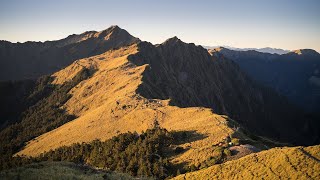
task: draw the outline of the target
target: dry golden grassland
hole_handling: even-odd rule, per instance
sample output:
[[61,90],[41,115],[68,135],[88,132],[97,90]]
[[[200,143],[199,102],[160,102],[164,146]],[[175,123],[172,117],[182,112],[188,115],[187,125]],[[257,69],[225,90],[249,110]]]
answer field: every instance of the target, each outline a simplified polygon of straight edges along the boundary
[[175,179],[245,179],[320,179],[320,145],[307,147],[275,148],[257,153],[252,154],[236,160],[227,162],[222,164],[212,166],[206,169],[201,170],[194,172],[181,175],[174,178]]
[[60,147],[61,146],[79,142],[89,142],[95,139],[106,140],[120,133],[131,131],[141,132],[154,126],[154,122],[158,122],[160,126],[169,130],[176,130],[191,131],[201,135],[201,138],[196,138],[178,146],[183,147],[186,151],[172,160],[174,163],[199,164],[208,158],[207,157],[214,154],[212,145],[221,142],[225,138],[233,133],[233,130],[227,126],[227,118],[213,113],[210,109],[194,107],[190,108],[181,108],[167,105],[169,100],[149,100],[136,93],[137,88],[142,82],[142,75],[147,65],[137,66],[128,61],[128,56],[138,52],[137,45],[109,51],[100,55],[84,59],[78,60],[71,65],[53,75],[55,78],[54,84],[61,84],[66,81],[71,80],[83,67],[95,69],[95,73],[88,79],[81,82],[69,92],[73,97],[60,107],[65,109],[68,114],[76,115],[78,118],[54,130],[40,136],[29,142],[23,150],[18,153],[18,155],[36,156],[43,152]]

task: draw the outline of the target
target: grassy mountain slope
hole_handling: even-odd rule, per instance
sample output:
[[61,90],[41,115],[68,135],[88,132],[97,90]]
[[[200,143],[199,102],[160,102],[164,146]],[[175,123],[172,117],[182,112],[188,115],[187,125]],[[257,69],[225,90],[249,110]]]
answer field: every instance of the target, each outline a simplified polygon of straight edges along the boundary
[[209,147],[222,141],[234,132],[227,124],[227,118],[213,113],[210,109],[197,107],[189,108],[181,108],[168,105],[168,100],[147,99],[136,93],[137,88],[142,82],[142,75],[145,69],[148,65],[137,66],[128,61],[128,56],[137,53],[137,44],[132,46],[121,48],[117,50],[113,50],[97,56],[76,61],[70,66],[54,74],[55,79],[53,83],[60,84],[69,80],[83,68],[94,68],[95,72],[92,77],[81,82],[69,92],[72,96],[61,108],[65,109],[68,114],[72,114],[79,117],[78,118],[36,138],[28,143],[24,149],[17,154],[24,155],[35,156],[45,151],[78,142],[89,142],[96,139],[105,140],[123,132],[134,131],[140,132],[153,127],[157,122],[160,126],[170,130],[181,130],[195,132],[201,135],[200,137],[195,136],[188,142],[179,145],[187,149],[182,155],[173,159],[174,162],[178,164],[183,162],[193,164],[205,161],[207,157],[198,154],[210,154],[212,150]]
[[201,170],[194,172],[178,176],[173,179],[284,179],[320,179],[320,146],[318,145],[316,146],[304,147],[282,148],[276,148],[269,150],[249,155],[245,157],[241,158],[237,160],[227,162],[223,164],[215,165],[206,169]]
[[54,130],[40,136],[29,142],[24,149],[17,154],[35,156],[45,151],[78,142],[89,142],[95,139],[105,140],[123,132],[139,132],[153,127],[155,123],[159,123],[161,127],[171,130],[185,130],[194,131],[206,137],[188,144],[180,145],[188,148],[184,155],[178,157],[173,161],[198,164],[206,160],[206,151],[210,154],[212,145],[221,142],[227,137],[234,133],[233,129],[228,127],[226,118],[213,113],[211,109],[216,113],[227,114],[240,122],[254,132],[259,134],[268,135],[290,142],[307,143],[313,140],[303,136],[302,132],[308,129],[299,129],[305,122],[300,119],[300,114],[292,108],[287,102],[272,91],[266,90],[254,84],[241,72],[237,66],[227,59],[216,59],[208,54],[206,50],[193,44],[187,44],[175,37],[157,46],[146,43],[135,44],[115,50],[111,50],[99,55],[75,61],[72,65],[52,75],[55,79],[52,84],[63,84],[84,68],[95,69],[95,73],[89,78],[82,81],[68,92],[72,97],[61,106],[67,113],[78,118]]

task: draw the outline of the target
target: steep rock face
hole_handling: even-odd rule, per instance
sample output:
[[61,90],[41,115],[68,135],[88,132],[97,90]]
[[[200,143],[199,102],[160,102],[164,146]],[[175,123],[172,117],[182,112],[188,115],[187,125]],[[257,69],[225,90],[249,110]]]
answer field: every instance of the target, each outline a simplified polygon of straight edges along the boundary
[[0,41],[0,80],[10,80],[33,79],[42,76],[40,75],[50,74],[59,70],[71,64],[74,60],[103,53],[111,49],[135,43],[140,41],[139,39],[132,36],[126,31],[116,26],[111,26],[111,27],[101,32],[91,31],[78,35],[71,35],[64,39],[56,41],[36,42],[16,43],[12,43],[5,41]]
[[236,62],[251,78],[264,85],[272,88],[282,95],[286,96],[290,101],[309,112],[319,112],[320,108],[320,88],[319,84],[320,74],[320,54],[313,50],[308,49],[298,50],[285,54],[279,55],[264,53],[253,51],[235,51],[224,48],[210,51],[216,56],[220,56],[222,55]]
[[[204,48],[191,44],[187,44],[175,37],[161,44],[156,46],[146,43],[140,43],[138,53],[129,57],[132,62],[138,65],[149,64],[149,68],[144,73],[143,82],[136,91],[144,97],[155,99],[170,99],[170,104],[182,107],[188,107],[199,106],[212,108],[215,113],[221,114],[225,114],[236,120],[251,130],[252,132],[279,140],[299,144],[305,144],[314,143],[315,139],[307,139],[315,134],[314,130],[310,131],[308,122],[297,109],[293,107],[282,97],[273,91],[267,88],[261,87],[247,77],[235,63],[223,57],[215,57],[210,55]],[[306,127],[304,130],[300,127]]]

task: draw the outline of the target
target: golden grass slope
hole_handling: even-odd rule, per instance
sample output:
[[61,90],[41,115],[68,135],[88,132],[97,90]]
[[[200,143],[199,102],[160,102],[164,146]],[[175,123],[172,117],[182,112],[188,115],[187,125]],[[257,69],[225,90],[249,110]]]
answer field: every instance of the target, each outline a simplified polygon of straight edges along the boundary
[[213,153],[211,147],[233,133],[232,129],[228,127],[226,117],[215,114],[209,109],[196,107],[192,108],[181,108],[167,105],[169,100],[146,99],[135,92],[142,81],[142,75],[147,65],[137,66],[128,61],[128,56],[139,52],[136,44],[116,50],[111,50],[103,54],[96,56],[79,60],[68,67],[54,74],[55,79],[54,84],[60,84],[71,79],[84,67],[96,70],[92,77],[81,82],[69,92],[73,96],[62,107],[70,114],[76,115],[78,118],[54,130],[40,136],[29,142],[24,149],[16,154],[21,155],[36,156],[46,151],[57,148],[61,146],[79,142],[89,142],[96,139],[106,140],[120,133],[131,131],[135,131],[140,132],[153,127],[156,120],[163,127],[169,130],[178,130],[195,131],[205,137],[179,146],[189,149],[181,155],[174,158],[172,162],[177,163],[184,162],[188,164],[196,164],[200,163]]
[[242,158],[232,161],[227,162],[223,164],[215,165],[205,169],[194,172],[181,175],[174,178],[175,179],[247,179],[320,179],[320,145],[315,146],[306,147],[280,148],[275,148],[246,156]]

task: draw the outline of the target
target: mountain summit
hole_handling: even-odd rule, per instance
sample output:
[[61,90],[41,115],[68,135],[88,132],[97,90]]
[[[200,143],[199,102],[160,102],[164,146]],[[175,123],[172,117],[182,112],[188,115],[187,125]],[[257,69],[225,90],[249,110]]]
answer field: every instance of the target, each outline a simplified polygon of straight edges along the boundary
[[167,44],[168,46],[168,44],[183,43],[177,36],[175,36],[173,37],[168,39],[164,42],[162,43],[163,45]]
[[103,41],[107,41],[113,38],[116,38],[120,40],[118,41],[125,40],[130,40],[130,39],[134,41],[134,39],[138,41],[139,41],[139,39],[132,36],[125,30],[116,25],[114,25],[102,31],[87,31],[83,33],[70,35],[67,37],[63,39],[54,41],[48,41],[44,42],[48,47],[52,46],[63,47],[71,44],[80,43],[87,40],[92,39]]

